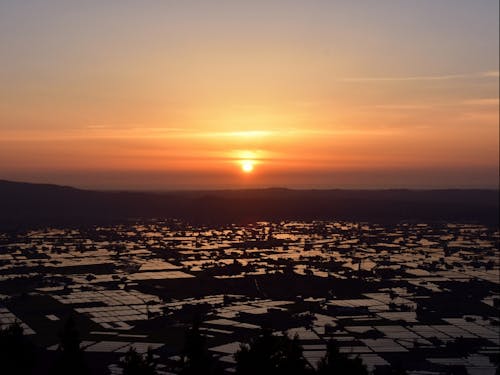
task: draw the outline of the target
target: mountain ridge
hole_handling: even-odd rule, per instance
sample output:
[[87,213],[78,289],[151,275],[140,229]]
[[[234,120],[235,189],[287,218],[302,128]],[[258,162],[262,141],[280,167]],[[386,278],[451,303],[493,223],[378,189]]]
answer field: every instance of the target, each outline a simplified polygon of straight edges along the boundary
[[174,218],[197,223],[238,223],[262,220],[345,220],[391,222],[409,220],[480,222],[494,225],[498,225],[498,209],[499,205],[498,190],[478,189],[445,189],[423,190],[399,189],[371,190],[327,189],[299,190],[284,188],[150,192],[140,191],[107,191],[87,190],[66,186],[0,180],[0,223],[7,226],[53,223],[87,223],[108,221],[160,218]]

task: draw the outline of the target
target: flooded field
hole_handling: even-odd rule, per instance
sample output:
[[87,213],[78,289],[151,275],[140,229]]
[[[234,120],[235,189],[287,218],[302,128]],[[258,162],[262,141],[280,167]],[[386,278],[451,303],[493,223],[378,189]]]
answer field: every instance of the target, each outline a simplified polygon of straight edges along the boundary
[[121,373],[118,363],[130,346],[143,353],[149,348],[167,363],[178,358],[185,329],[195,316],[203,316],[201,329],[208,339],[209,350],[223,365],[227,374],[234,371],[234,353],[263,327],[270,327],[279,334],[298,335],[306,359],[313,368],[325,354],[327,341],[333,337],[342,353],[360,357],[370,371],[383,366],[401,366],[410,374],[440,374],[456,368],[464,369],[470,374],[495,374],[500,351],[500,264],[498,254],[499,230],[478,225],[409,223],[389,226],[366,223],[334,222],[261,222],[245,226],[193,227],[178,221],[150,221],[102,227],[60,228],[0,233],[0,326],[20,322],[25,332],[49,358],[58,347],[60,327],[71,313],[76,317],[84,352],[109,373]]

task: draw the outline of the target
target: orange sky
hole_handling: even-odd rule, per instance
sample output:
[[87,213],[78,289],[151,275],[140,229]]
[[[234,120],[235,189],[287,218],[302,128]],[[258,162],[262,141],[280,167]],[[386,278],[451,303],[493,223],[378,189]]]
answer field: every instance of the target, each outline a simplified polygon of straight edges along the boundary
[[[0,75],[0,178],[108,189],[130,189],[229,188],[278,186],[309,188],[444,187],[498,187],[498,2],[490,1],[397,2],[381,1],[378,6],[321,1],[291,1],[285,9],[276,1],[245,4],[216,0],[209,9],[193,1],[161,3],[115,2],[70,6],[61,1],[49,1],[46,9],[34,1],[0,5],[0,54],[7,57]],[[247,160],[254,166],[252,173],[242,173],[242,160]]]

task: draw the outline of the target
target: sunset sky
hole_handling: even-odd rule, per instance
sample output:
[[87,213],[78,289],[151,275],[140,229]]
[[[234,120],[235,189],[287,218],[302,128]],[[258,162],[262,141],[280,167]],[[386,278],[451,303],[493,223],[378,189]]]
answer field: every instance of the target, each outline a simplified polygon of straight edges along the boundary
[[85,0],[0,0],[0,179],[53,183],[100,189],[203,189],[283,186],[293,188],[386,188],[499,187],[499,0],[217,0]]

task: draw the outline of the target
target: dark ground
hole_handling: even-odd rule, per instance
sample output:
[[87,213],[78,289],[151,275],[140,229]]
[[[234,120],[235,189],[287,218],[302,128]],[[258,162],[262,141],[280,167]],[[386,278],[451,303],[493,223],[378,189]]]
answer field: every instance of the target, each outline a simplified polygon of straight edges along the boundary
[[442,221],[473,222],[498,226],[499,190],[292,190],[280,188],[249,190],[191,191],[158,193],[146,192],[107,192],[84,190],[61,186],[0,181],[0,227],[12,229],[21,226],[56,224],[108,223],[120,220],[171,217],[193,223],[245,223],[263,220],[269,221],[292,220],[345,220],[379,222],[384,223],[417,220],[432,222]]

